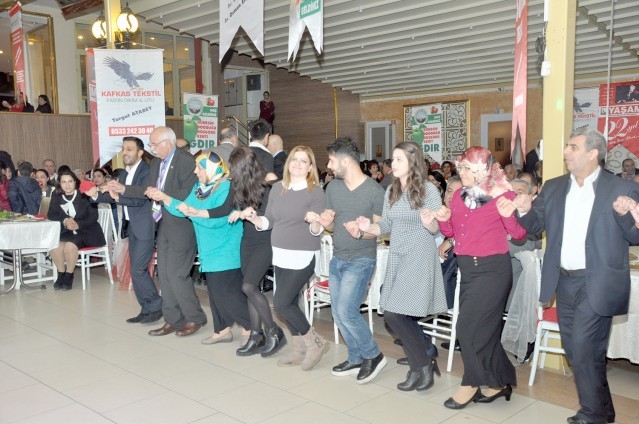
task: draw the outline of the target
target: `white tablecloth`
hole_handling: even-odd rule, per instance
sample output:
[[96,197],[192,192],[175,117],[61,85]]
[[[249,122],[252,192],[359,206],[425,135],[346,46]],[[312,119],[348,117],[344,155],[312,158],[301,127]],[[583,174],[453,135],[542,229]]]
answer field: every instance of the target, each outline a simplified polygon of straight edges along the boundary
[[378,310],[379,306],[381,287],[384,281],[388,258],[388,247],[382,244],[377,246],[377,259],[375,271],[371,281],[370,289],[371,293],[371,305],[372,309]]
[[607,355],[610,358],[625,358],[630,360],[631,362],[639,364],[639,270],[631,270],[631,286],[629,310],[629,314],[614,317],[612,326]]
[[59,245],[60,229],[60,223],[54,221],[42,220],[26,221],[18,221],[4,222],[0,223],[0,249],[6,250],[29,249],[53,249]]

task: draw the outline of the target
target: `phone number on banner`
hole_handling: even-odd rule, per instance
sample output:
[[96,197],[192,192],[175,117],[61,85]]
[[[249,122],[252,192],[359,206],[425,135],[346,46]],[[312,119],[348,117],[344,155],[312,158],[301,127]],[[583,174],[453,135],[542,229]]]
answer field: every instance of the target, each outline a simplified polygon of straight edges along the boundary
[[155,126],[129,126],[125,127],[109,127],[109,136],[128,136],[145,135],[149,135],[155,128]]

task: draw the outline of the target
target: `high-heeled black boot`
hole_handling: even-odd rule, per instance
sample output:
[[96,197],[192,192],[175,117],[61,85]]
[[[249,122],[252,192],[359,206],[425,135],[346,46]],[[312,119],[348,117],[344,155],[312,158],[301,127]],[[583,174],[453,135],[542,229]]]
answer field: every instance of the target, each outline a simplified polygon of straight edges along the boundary
[[272,328],[267,330],[265,337],[266,337],[264,346],[261,352],[261,357],[267,357],[272,355],[279,351],[287,342],[285,335],[283,331],[280,327],[276,325]]
[[74,273],[70,273],[66,272],[65,274],[64,272],[64,278],[61,285],[61,290],[66,291],[71,290],[72,288],[73,281],[74,277]]
[[250,356],[259,353],[262,349],[265,343],[265,337],[262,331],[252,331],[250,336],[246,344],[235,351],[238,356]]
[[438,376],[442,376],[441,375],[438,365],[435,359],[431,359],[431,362],[427,365],[418,370],[419,376],[419,382],[415,388],[416,390],[421,391],[426,390],[432,387],[434,383],[434,376],[435,372]]
[[65,276],[66,273],[64,272],[58,272],[58,276],[53,286],[54,290],[59,290],[63,288],[63,286],[62,286]]
[[402,391],[410,391],[415,390],[418,384],[420,379],[420,375],[419,371],[408,370],[406,378],[404,382],[397,384],[397,388]]

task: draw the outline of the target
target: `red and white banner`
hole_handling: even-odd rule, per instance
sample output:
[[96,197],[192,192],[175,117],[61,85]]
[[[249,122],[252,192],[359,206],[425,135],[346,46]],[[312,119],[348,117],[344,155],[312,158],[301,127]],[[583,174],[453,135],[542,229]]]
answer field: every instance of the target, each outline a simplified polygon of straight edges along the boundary
[[[89,91],[90,95],[95,97],[95,102],[91,102],[92,132],[97,132],[100,166],[111,160],[121,149],[123,137],[132,136],[141,138],[148,150],[149,135],[156,127],[165,125],[164,80],[162,50],[100,50],[91,51],[94,60],[86,60],[89,72],[89,63],[94,62],[94,78],[88,71]],[[93,78],[95,86],[90,86]]]
[[99,160],[99,141],[98,118],[98,111],[96,97],[96,88],[95,65],[95,57],[93,49],[88,49],[86,56],[86,67],[87,83],[88,87],[87,91],[89,96],[88,100],[91,119],[91,134],[92,142],[93,164]]
[[[611,150],[618,145],[621,145],[638,157],[639,155],[639,81],[629,81],[631,82],[611,83],[609,92],[606,84],[600,85],[599,111],[598,124],[598,130],[608,137],[608,150]],[[608,104],[608,128],[606,128],[606,108]]]
[[26,103],[25,97],[26,93],[25,77],[24,42],[24,37],[22,21],[22,12],[21,5],[18,1],[10,10],[9,14],[10,16],[11,41],[12,45],[13,59],[13,66],[17,91],[16,95],[21,92]]
[[511,156],[516,150],[517,133],[519,133],[521,144],[522,160],[526,150],[526,113],[527,91],[527,6],[528,0],[517,0],[516,35],[516,40],[514,54],[515,58],[514,67],[514,79],[513,102],[511,150]]

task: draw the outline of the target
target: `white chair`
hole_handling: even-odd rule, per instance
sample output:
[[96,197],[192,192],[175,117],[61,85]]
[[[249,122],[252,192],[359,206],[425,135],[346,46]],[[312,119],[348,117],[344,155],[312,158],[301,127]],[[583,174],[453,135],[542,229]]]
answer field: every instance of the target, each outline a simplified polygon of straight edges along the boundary
[[[550,339],[561,340],[559,325],[558,324],[556,307],[552,307],[544,309],[542,305],[538,305],[537,311],[538,319],[536,332],[535,349],[534,349],[529,382],[529,386],[533,386],[538,364],[543,369],[545,364],[546,354],[549,353],[565,355],[565,350],[560,347],[554,347],[547,345]],[[537,256],[538,275],[537,288],[539,293],[541,280],[541,262],[540,255]],[[541,362],[538,361],[541,352]]]
[[[333,256],[333,243],[332,236],[328,235],[324,235],[321,239],[321,245],[319,261],[316,267],[315,282],[309,283],[309,288],[305,290],[306,294],[305,297],[309,306],[305,311],[310,324],[313,325],[314,311],[331,305],[331,301],[328,278],[329,278],[329,272],[330,262]],[[373,333],[373,320],[371,304],[371,295],[370,290],[367,290],[367,295],[365,301],[365,306],[360,309],[361,312],[366,311],[368,315],[369,328]],[[334,320],[334,332],[335,344],[339,344],[339,330]]]
[[[456,328],[459,311],[459,298],[461,274],[458,270],[454,298],[454,304],[452,309],[445,313],[432,315],[421,320],[419,323],[423,328],[424,333],[430,335],[433,340],[434,345],[437,339],[445,340],[450,343],[447,361],[447,372],[451,372],[455,349],[454,348],[456,340]],[[431,320],[433,322],[426,322]]]
[[[41,249],[21,249],[21,258],[30,257],[34,258],[33,266],[36,268],[22,271],[22,284],[29,284],[50,281],[54,282],[57,279],[58,275],[57,269],[47,257],[48,251]],[[5,282],[13,280],[13,275],[14,265],[13,261],[8,261],[4,257],[0,261],[0,285],[4,285]],[[11,271],[12,275],[5,274],[5,270]],[[47,277],[47,271],[51,271],[51,275]]]
[[[88,247],[79,249],[79,257],[76,266],[80,266],[82,275],[82,284],[83,290],[86,290],[86,284],[90,279],[90,269],[99,266],[105,266],[109,277],[110,283],[114,284],[112,273],[111,261],[110,257],[111,253],[111,248],[114,244],[116,235],[115,227],[112,212],[110,208],[98,208],[99,214],[98,221],[102,229],[106,241],[106,245],[98,247]],[[92,258],[97,258],[97,261],[91,262]]]

